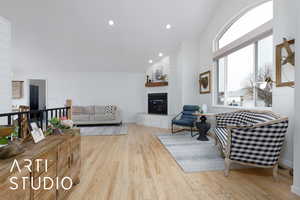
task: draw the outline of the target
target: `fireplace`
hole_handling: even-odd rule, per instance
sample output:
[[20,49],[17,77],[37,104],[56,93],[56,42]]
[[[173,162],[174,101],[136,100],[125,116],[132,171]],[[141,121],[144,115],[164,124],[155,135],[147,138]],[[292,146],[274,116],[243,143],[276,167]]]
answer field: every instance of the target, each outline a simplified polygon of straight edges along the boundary
[[148,94],[148,114],[153,114],[168,115],[168,94],[166,93],[150,93],[152,94]]

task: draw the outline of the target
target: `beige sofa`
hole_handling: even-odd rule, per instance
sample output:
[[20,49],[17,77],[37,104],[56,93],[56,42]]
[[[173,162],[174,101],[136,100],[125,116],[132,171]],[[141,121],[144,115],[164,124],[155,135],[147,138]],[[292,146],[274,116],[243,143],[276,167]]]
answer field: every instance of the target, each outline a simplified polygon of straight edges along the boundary
[[94,105],[90,106],[72,106],[72,119],[75,125],[105,125],[103,124],[112,125],[121,124],[122,122],[120,111],[117,107],[118,106],[109,105],[101,106]]

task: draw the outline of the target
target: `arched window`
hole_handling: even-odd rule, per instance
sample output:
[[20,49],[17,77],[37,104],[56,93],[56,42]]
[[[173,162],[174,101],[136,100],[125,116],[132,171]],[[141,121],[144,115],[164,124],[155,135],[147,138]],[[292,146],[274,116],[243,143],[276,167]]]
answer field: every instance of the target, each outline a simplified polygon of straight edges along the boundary
[[216,88],[214,97],[214,104],[224,106],[249,107],[272,107],[272,87],[271,82],[267,82],[267,80],[273,79],[273,41],[272,30],[273,8],[273,1],[268,1],[251,8],[245,11],[239,15],[227,25],[225,27],[216,38],[214,46],[214,59],[216,64],[217,80]]
[[273,19],[273,3],[274,2],[271,1],[264,3],[259,6],[256,7],[247,12],[235,21],[226,31],[220,38],[218,42],[219,49],[220,48],[222,48],[227,45],[243,36],[248,33]]

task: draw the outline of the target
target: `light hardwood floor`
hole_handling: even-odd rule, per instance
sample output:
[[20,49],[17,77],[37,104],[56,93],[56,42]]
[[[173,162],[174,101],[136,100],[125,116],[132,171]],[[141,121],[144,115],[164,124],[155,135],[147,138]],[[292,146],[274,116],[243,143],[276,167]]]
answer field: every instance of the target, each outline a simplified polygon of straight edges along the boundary
[[286,171],[280,170],[280,175],[279,182],[274,182],[272,175],[272,170],[258,169],[254,169],[232,170],[228,178],[225,177],[222,171],[196,173],[184,173],[173,158],[158,140],[151,134],[167,132],[166,130],[146,127],[132,124],[129,127],[129,134],[124,136],[90,136],[82,137],[82,164],[81,183],[75,189],[68,200],[158,200],[232,200],[273,200],[280,199],[285,200],[300,199],[289,191],[292,183],[291,179]]

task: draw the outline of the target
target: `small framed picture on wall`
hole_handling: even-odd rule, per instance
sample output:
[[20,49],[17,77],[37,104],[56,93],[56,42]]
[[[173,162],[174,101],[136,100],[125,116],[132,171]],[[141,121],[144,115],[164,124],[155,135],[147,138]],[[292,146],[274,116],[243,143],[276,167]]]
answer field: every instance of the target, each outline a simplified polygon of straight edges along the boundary
[[201,94],[207,94],[211,93],[211,73],[210,71],[206,71],[208,72],[201,73],[199,77],[200,95]]

